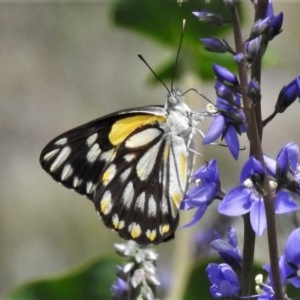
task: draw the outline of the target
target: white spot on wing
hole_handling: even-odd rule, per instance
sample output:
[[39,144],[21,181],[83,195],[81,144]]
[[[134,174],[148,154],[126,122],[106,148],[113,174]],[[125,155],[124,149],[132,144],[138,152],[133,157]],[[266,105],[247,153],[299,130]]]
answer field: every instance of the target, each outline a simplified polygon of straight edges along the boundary
[[50,171],[53,172],[64,163],[64,162],[69,156],[71,152],[71,148],[69,146],[65,146],[60,152],[54,161],[51,165],[50,167]]
[[163,214],[168,214],[169,211],[167,198],[164,196],[163,195],[160,207]]
[[157,157],[161,143],[162,141],[157,142],[155,145],[148,149],[140,159],[137,164],[136,168],[137,174],[140,180],[145,180],[149,178],[149,176],[153,170],[155,164],[157,160]]
[[137,198],[135,204],[136,208],[140,209],[143,212],[145,208],[145,201],[146,197],[145,192],[142,192]]
[[67,141],[67,139],[68,138],[64,137],[58,140],[54,143],[55,145],[62,146],[66,145]]
[[129,176],[131,172],[131,168],[127,168],[126,170],[121,173],[120,178],[122,182],[125,182],[128,177]]
[[86,184],[86,192],[87,194],[91,194],[95,191],[96,187],[96,184],[92,183],[94,182],[88,181]]
[[109,149],[111,150],[108,150],[102,153],[101,154],[99,159],[102,161],[109,162],[113,156],[114,152],[114,149]]
[[126,186],[123,192],[122,196],[123,200],[123,204],[128,208],[132,207],[131,206],[134,195],[134,188],[132,182],[129,182]]
[[147,145],[160,135],[162,134],[162,131],[157,128],[148,128],[146,129],[141,131],[135,134],[126,140],[125,145],[128,148],[136,148]]
[[124,154],[124,158],[127,162],[131,162],[136,156],[135,154],[130,153],[125,155]]
[[52,150],[44,155],[43,159],[47,161],[48,160],[50,159],[57,154],[60,150],[61,149],[56,149]]
[[82,181],[82,179],[79,179],[78,176],[74,176],[73,181],[73,187],[75,188],[81,185]]
[[97,159],[101,151],[98,143],[95,143],[89,150],[87,154],[86,158],[89,163],[94,163]]
[[63,169],[61,175],[61,180],[63,181],[69,178],[73,173],[73,169],[71,165],[70,164],[66,164]]
[[105,186],[107,186],[115,176],[116,172],[117,171],[116,166],[115,164],[111,164],[105,171],[102,176],[102,184]]
[[100,209],[103,214],[106,215],[110,213],[112,209],[112,197],[110,191],[106,190],[108,191],[105,191],[100,202]]
[[148,215],[151,216],[156,216],[157,212],[157,205],[155,200],[152,194],[149,198],[148,203]]
[[95,133],[93,134],[87,138],[86,143],[88,147],[90,147],[94,144],[97,139],[98,135],[99,134]]

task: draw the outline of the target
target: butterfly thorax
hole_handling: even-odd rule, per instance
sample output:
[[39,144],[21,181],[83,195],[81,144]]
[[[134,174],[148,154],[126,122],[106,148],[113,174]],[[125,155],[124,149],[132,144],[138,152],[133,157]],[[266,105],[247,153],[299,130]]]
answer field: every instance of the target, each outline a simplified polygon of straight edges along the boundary
[[165,108],[168,113],[167,123],[169,132],[176,135],[181,136],[187,136],[191,133],[191,128],[195,125],[191,117],[192,116],[190,107],[184,102],[184,99],[180,90],[172,90],[169,94],[167,98],[167,102],[166,103]]

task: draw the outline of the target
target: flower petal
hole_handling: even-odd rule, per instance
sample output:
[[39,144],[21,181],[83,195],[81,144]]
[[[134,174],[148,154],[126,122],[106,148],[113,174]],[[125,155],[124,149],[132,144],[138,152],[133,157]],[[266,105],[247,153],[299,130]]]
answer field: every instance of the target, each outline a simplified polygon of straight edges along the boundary
[[212,122],[209,129],[204,138],[202,142],[203,144],[207,144],[211,143],[221,136],[224,129],[225,123],[224,117],[221,115],[217,115]]
[[225,136],[225,140],[227,145],[228,145],[230,152],[232,155],[236,160],[238,159],[239,151],[239,142],[238,138],[237,133],[234,127],[230,125],[231,126],[228,126]]
[[277,194],[275,200],[275,210],[276,214],[281,214],[288,213],[294,211],[298,209],[298,205],[293,199],[289,193],[283,190],[280,190]]
[[237,216],[242,215],[250,211],[253,201],[251,193],[251,191],[245,187],[237,187],[229,191],[229,192],[224,198],[220,204],[218,208],[219,213],[230,216]]
[[266,219],[265,208],[264,203],[262,199],[255,201],[250,212],[250,221],[253,229],[258,236],[262,236],[262,235],[266,229],[267,225],[266,223]]
[[204,204],[200,206],[199,206],[198,210],[197,210],[192,219],[190,222],[182,226],[181,229],[189,227],[193,225],[199,221],[204,214],[207,208],[207,206],[208,205]]

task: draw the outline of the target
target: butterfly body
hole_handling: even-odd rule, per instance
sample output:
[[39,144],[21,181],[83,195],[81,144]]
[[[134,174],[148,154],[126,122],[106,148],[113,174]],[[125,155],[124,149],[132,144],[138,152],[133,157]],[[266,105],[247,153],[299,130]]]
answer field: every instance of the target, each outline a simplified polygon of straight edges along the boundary
[[66,132],[53,140],[43,149],[40,158],[41,166],[57,181],[92,200],[104,223],[108,227],[118,232],[123,239],[131,239],[141,244],[157,244],[173,237],[179,221],[178,211],[179,205],[187,189],[192,160],[188,148],[189,143],[193,135],[193,130],[199,121],[184,102],[179,91],[171,91],[164,106],[158,105],[120,111],[100,118]]

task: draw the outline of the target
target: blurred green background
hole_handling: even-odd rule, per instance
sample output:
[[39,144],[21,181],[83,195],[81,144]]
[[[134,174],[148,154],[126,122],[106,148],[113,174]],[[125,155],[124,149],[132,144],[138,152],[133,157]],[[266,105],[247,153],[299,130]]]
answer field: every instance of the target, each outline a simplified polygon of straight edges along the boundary
[[[154,69],[165,59],[174,58],[176,50],[164,48],[141,36],[116,26],[111,21],[111,1],[45,2],[0,3],[0,162],[0,297],[9,290],[32,279],[60,274],[70,268],[103,254],[113,253],[112,243],[119,240],[116,234],[109,231],[102,225],[92,204],[84,198],[58,185],[40,168],[38,160],[41,149],[49,140],[66,130],[110,112],[125,108],[164,103],[166,91],[161,85],[152,86],[146,83],[150,71],[138,59],[136,54],[141,51]],[[281,86],[300,73],[300,41],[298,37],[300,3],[296,1],[274,1],[275,12],[284,11],[283,33],[270,44],[272,63],[263,74],[264,117],[271,113]],[[293,109],[288,109],[285,115],[280,115],[265,133],[265,152],[275,156],[281,145],[291,140],[299,143],[299,108],[296,103]],[[193,252],[192,244],[181,229],[177,234],[180,244],[175,241],[159,246],[159,272],[162,277],[171,274],[170,282],[175,282],[178,275],[177,263]],[[177,85],[183,90],[194,87],[202,90],[210,99],[214,99],[213,87],[188,74]],[[228,153],[216,148],[208,148],[207,160],[220,152],[223,158],[220,164],[221,174],[227,175],[241,164],[232,162]],[[251,22],[252,12],[249,1],[244,0],[247,14],[246,23]],[[281,218],[280,230],[287,233],[286,219]],[[200,226],[209,226],[208,216]],[[238,183],[238,178],[231,178],[226,182]],[[198,102],[198,97],[192,96],[190,101]],[[264,236],[259,242],[264,246]],[[247,150],[241,156],[247,156]]]

